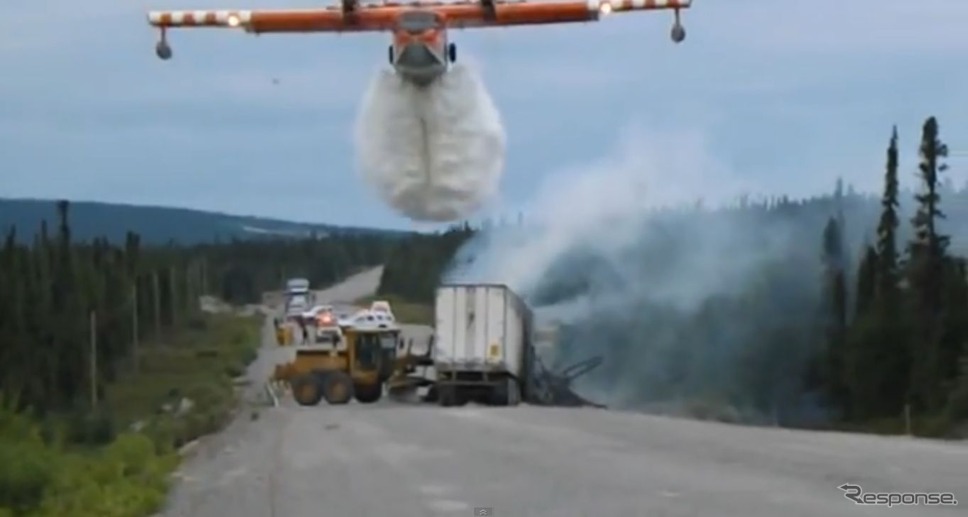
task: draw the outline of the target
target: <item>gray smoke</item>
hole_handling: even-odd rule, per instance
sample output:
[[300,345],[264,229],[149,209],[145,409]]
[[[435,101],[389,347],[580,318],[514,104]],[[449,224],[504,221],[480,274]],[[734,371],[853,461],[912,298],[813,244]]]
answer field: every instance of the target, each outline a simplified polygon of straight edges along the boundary
[[579,387],[584,395],[616,407],[697,412],[716,410],[721,418],[749,420],[771,419],[784,412],[809,419],[818,406],[800,382],[821,339],[815,332],[819,309],[820,233],[828,212],[806,218],[762,213],[766,210],[655,210],[659,207],[715,195],[720,199],[736,199],[750,189],[707,155],[702,141],[689,135],[631,133],[609,160],[556,176],[531,205],[524,228],[505,228],[480,234],[460,250],[445,280],[507,283],[533,305],[544,320],[555,320],[564,326],[552,361],[559,367],[602,353],[606,364],[582,380]]

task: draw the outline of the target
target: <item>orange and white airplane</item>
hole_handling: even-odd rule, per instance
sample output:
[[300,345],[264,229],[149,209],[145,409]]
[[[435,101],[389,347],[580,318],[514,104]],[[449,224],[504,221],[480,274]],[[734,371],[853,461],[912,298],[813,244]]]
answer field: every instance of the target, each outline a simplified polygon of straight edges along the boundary
[[148,14],[149,24],[160,29],[160,39],[156,47],[156,55],[165,61],[173,56],[167,40],[167,30],[173,28],[238,28],[250,33],[330,33],[387,31],[392,33],[392,43],[389,48],[389,62],[400,76],[419,86],[426,86],[442,75],[456,59],[456,45],[447,41],[447,28],[475,28],[568,23],[597,21],[612,13],[643,10],[673,10],[675,17],[670,37],[676,44],[685,40],[685,31],[680,21],[680,10],[690,7],[692,0],[489,0],[448,2],[432,2],[420,1],[408,3],[388,2],[363,5],[356,0],[342,0],[339,5],[310,9],[288,10],[239,10],[153,11]]

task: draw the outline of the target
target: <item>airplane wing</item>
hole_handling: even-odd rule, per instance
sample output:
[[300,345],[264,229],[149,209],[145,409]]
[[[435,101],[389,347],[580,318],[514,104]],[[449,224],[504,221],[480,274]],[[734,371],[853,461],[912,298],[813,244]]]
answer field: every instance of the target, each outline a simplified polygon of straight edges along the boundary
[[693,0],[572,0],[542,1],[516,0],[491,0],[448,2],[428,2],[360,4],[357,0],[342,0],[341,4],[313,9],[287,10],[209,10],[187,11],[152,11],[147,15],[150,25],[163,29],[174,28],[236,28],[252,33],[351,32],[392,30],[397,17],[402,11],[414,9],[433,11],[443,18],[448,27],[463,28],[545,24],[597,21],[602,15],[627,11],[648,10],[678,10],[689,8]]

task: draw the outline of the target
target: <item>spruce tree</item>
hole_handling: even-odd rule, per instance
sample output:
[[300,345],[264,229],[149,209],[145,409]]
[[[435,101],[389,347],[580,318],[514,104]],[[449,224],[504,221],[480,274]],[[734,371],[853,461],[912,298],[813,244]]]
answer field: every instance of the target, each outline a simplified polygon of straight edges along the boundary
[[877,269],[879,256],[873,247],[867,246],[858,271],[855,310],[857,317],[862,317],[869,312],[874,304],[876,296]]
[[940,141],[938,123],[934,117],[929,117],[923,125],[920,147],[919,177],[921,181],[921,191],[914,197],[919,206],[912,220],[915,236],[909,246],[908,280],[912,291],[917,334],[912,342],[917,344],[912,349],[911,401],[917,411],[933,411],[943,402],[941,381],[943,377],[942,372],[950,366],[942,364],[943,315],[944,303],[943,297],[946,255],[949,238],[939,233],[937,226],[939,220],[944,218],[944,214],[940,209],[939,176],[947,167],[943,160],[948,154],[947,146]]
[[843,243],[836,217],[831,217],[828,221],[823,233],[824,291],[823,301],[826,342],[826,358],[823,377],[826,389],[834,404],[842,406],[848,402],[844,376],[845,347],[847,326],[847,292],[843,258]]
[[898,137],[896,125],[892,131],[890,142],[887,152],[887,160],[883,194],[881,202],[882,211],[877,229],[877,247],[876,251],[877,263],[877,296],[891,313],[895,314],[897,310],[898,270],[898,254],[896,238],[897,229],[899,222],[897,213],[898,205],[898,150],[897,145]]

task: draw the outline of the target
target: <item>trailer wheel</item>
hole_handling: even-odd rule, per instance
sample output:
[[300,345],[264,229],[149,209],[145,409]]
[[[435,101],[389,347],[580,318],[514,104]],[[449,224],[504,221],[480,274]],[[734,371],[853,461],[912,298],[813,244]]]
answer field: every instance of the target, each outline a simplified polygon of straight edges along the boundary
[[317,375],[311,374],[303,374],[292,380],[292,394],[297,403],[303,406],[314,406],[318,404],[323,396],[323,391]]
[[339,371],[327,373],[322,384],[322,388],[323,395],[327,402],[332,405],[340,405],[348,403],[354,397],[354,392],[352,379],[346,373]]
[[519,405],[521,401],[521,397],[520,386],[517,380],[513,378],[509,378],[507,381],[507,396],[506,400],[507,406],[511,407]]
[[520,392],[520,388],[515,378],[508,378],[501,381],[495,385],[491,394],[490,401],[491,405],[500,406],[515,406],[519,404],[521,399]]
[[374,403],[380,400],[383,394],[383,385],[378,383],[370,385],[361,384],[354,386],[355,397],[358,402],[366,404]]
[[438,388],[438,404],[443,407],[448,407],[456,405],[456,390],[454,386],[442,386]]

